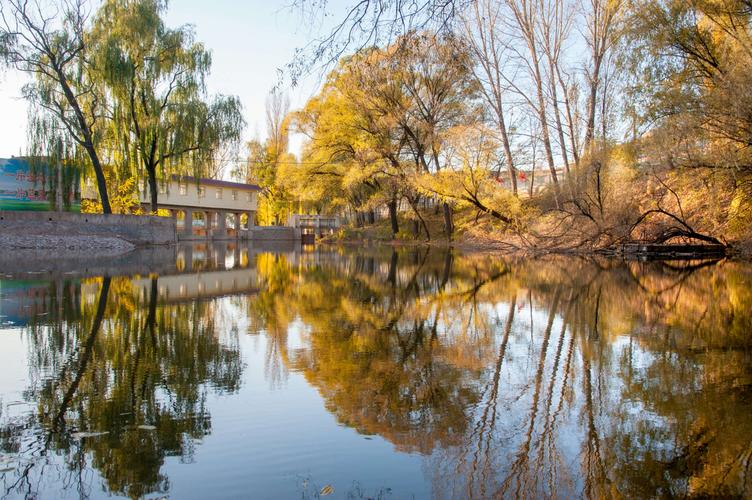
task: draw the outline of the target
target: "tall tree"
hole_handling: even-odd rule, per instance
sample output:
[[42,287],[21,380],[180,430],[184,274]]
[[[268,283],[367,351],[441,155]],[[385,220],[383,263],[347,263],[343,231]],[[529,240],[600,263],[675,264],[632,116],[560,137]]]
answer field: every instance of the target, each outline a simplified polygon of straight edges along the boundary
[[517,50],[522,61],[522,65],[529,77],[533,87],[533,96],[528,97],[528,93],[517,85],[518,93],[523,96],[538,118],[540,129],[540,135],[546,159],[554,186],[555,192],[558,193],[558,180],[548,120],[548,108],[549,104],[546,98],[546,76],[543,65],[544,53],[540,40],[538,26],[542,11],[544,0],[504,0],[510,12],[509,21],[515,36],[520,46]]
[[105,82],[113,100],[111,130],[112,156],[126,173],[135,174],[145,171],[147,175],[152,212],[156,212],[158,204],[158,182],[167,180],[171,174],[191,173],[200,177],[217,150],[227,143],[239,141],[244,124],[239,99],[229,96],[208,96],[204,82],[211,69],[211,55],[196,39],[193,31],[188,25],[169,29],[162,20],[168,4],[162,0],[106,0],[97,13],[92,28],[92,38],[95,45],[95,59],[102,70]]
[[[470,52],[460,38],[453,36],[439,36],[428,33],[411,33],[396,41],[394,57],[403,88],[409,98],[404,120],[402,124],[418,162],[427,171],[439,172],[443,169],[442,150],[445,134],[453,127],[476,119],[477,114],[478,87],[472,75]],[[445,200],[442,204],[445,235],[451,240],[454,227],[451,205]]]
[[102,159],[103,134],[105,126],[105,96],[97,69],[92,65],[87,29],[88,12],[86,0],[62,0],[43,6],[39,1],[21,0],[4,0],[0,7],[0,51],[5,62],[13,68],[31,75],[34,79],[23,88],[23,95],[32,104],[30,138],[32,153],[45,154],[61,150],[56,145],[65,143],[64,154],[80,161],[87,158],[95,175],[104,214],[112,213]]
[[586,75],[587,87],[586,124],[584,144],[584,153],[589,152],[595,135],[596,119],[599,102],[606,99],[604,84],[604,79],[608,57],[616,43],[620,28],[624,4],[623,0],[589,0],[586,9],[587,22],[585,32],[585,40],[588,47],[590,60],[586,68]]
[[517,196],[517,175],[510,137],[507,101],[508,86],[502,73],[509,70],[508,63],[509,43],[501,29],[503,20],[502,3],[491,0],[475,0],[466,14],[461,17],[463,33],[477,63],[473,66],[474,74],[479,83],[481,94],[492,113],[503,149],[504,158],[513,194]]

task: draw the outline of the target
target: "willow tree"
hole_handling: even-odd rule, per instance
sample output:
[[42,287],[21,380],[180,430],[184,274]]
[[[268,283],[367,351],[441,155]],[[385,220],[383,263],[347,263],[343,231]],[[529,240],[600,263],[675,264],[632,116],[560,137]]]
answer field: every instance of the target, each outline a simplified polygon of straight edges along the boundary
[[161,0],[106,0],[98,11],[92,25],[92,39],[95,46],[95,59],[103,74],[103,79],[112,98],[112,118],[109,128],[113,159],[124,174],[141,177],[145,171],[148,180],[152,213],[158,209],[158,182],[168,179],[170,175],[191,173],[197,177],[202,175],[204,167],[211,163],[212,155],[224,144],[238,141],[244,126],[239,99],[232,96],[208,96],[205,81],[211,69],[211,55],[203,45],[195,40],[195,34],[188,25],[173,29],[166,26],[162,17],[168,4]]
[[89,57],[90,48],[86,26],[88,15],[85,0],[73,0],[45,4],[45,10],[39,3],[26,0],[4,0],[0,5],[0,55],[6,64],[33,77],[32,81],[23,87],[23,95],[30,103],[30,148],[32,154],[61,155],[81,163],[88,159],[94,172],[104,213],[111,214],[111,210],[102,160],[102,145],[105,122],[105,101],[97,72]]

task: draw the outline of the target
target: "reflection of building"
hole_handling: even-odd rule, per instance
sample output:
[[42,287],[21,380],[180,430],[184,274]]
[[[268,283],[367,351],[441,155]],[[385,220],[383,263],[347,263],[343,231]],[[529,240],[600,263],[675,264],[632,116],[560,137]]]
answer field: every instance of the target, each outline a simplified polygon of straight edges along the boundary
[[[248,248],[242,248],[237,245],[199,245],[181,248],[178,252],[176,265],[177,273],[162,274],[158,279],[157,289],[159,300],[168,303],[175,303],[242,294],[252,294],[257,292],[255,269],[249,266]],[[151,279],[145,278],[134,280],[134,285],[148,295]]]
[[5,280],[0,280],[0,327],[7,326],[25,326],[39,322],[44,322],[50,319],[49,315],[57,313],[57,308],[62,307],[64,297],[80,297],[80,282],[76,280],[58,280],[51,283],[47,281]]
[[[208,299],[234,295],[253,294],[257,292],[255,271],[247,269],[233,269],[159,276],[158,281],[158,298],[160,302],[165,303],[192,302],[196,300]],[[133,281],[134,286],[141,289],[147,297],[150,286],[150,279],[142,278]]]
[[[258,291],[256,287],[257,281],[255,268],[251,264],[248,247],[242,248],[234,243],[229,245],[202,245],[179,247],[176,257],[175,266],[172,270],[164,270],[157,278],[157,295],[160,302],[170,304],[235,295],[243,295],[254,294]],[[144,277],[131,280],[135,290],[139,291],[143,300],[147,298],[151,292],[152,278]],[[89,303],[96,299],[100,287],[99,283],[92,282],[82,286],[84,295]]]

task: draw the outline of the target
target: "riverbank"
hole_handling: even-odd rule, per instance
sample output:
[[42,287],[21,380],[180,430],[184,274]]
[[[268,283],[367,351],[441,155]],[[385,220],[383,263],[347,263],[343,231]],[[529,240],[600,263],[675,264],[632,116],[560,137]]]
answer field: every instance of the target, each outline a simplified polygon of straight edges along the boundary
[[[522,257],[537,257],[547,255],[561,255],[594,256],[598,255],[613,256],[639,257],[640,253],[633,250],[625,250],[623,244],[604,244],[575,242],[568,237],[557,238],[510,232],[489,224],[468,224],[464,221],[454,235],[451,241],[447,240],[441,229],[441,221],[427,218],[432,235],[431,239],[426,239],[422,231],[419,236],[400,232],[396,238],[392,237],[388,221],[384,220],[377,221],[373,224],[359,228],[345,227],[339,232],[321,239],[320,243],[328,245],[358,246],[369,245],[388,245],[394,247],[434,247],[445,248],[449,247],[468,252],[485,252],[500,253]],[[725,249],[725,257],[743,260],[752,260],[752,240],[729,241]],[[677,252],[675,246],[671,251],[688,255],[692,254],[691,248],[698,245],[689,245],[687,252]],[[706,257],[708,252],[696,251],[697,258]]]
[[43,254],[48,255],[53,251],[55,256],[72,255],[90,256],[91,252],[95,252],[100,256],[105,255],[117,256],[131,251],[136,248],[133,244],[119,238],[102,236],[76,236],[54,235],[34,235],[4,234],[0,237],[0,252],[20,252],[26,255]]
[[98,255],[109,252],[115,255],[140,247],[173,244],[177,242],[175,219],[153,216],[86,214],[88,213],[0,211],[0,250],[34,250],[42,252],[83,253],[96,251]]

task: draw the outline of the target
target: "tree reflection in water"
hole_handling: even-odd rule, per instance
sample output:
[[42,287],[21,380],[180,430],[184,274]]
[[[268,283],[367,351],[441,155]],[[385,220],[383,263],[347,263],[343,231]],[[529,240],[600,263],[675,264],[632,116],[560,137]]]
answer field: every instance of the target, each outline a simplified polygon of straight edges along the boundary
[[[78,287],[53,281],[51,297],[62,297],[61,305],[51,304],[45,322],[28,326],[25,333],[29,340],[31,381],[24,398],[37,404],[37,411],[1,430],[2,451],[19,453],[26,462],[6,483],[7,492],[33,497],[42,482],[58,482],[57,489],[73,489],[81,496],[88,496],[92,487],[91,466],[100,472],[109,492],[138,498],[150,493],[167,493],[170,487],[169,480],[161,471],[166,456],[175,456],[191,462],[195,441],[210,433],[211,419],[206,402],[208,391],[233,392],[238,389],[243,367],[237,345],[221,342],[215,330],[216,301],[165,303],[158,300],[158,279],[152,276],[144,290],[138,289],[130,279],[106,277],[87,281]],[[61,469],[46,457],[52,454],[62,456],[66,466]]]
[[[392,442],[398,450],[424,453],[436,496],[457,497],[637,497],[703,495],[750,496],[752,368],[752,293],[750,268],[727,262],[711,265],[644,263],[559,258],[515,261],[488,256],[457,256],[434,249],[405,251],[302,255],[291,261],[277,255],[257,256],[261,294],[250,299],[252,330],[269,334],[268,375],[277,380],[285,370],[299,371],[321,392],[328,409],[340,422],[366,434],[377,434]],[[304,323],[302,346],[289,348],[287,336],[294,322]]]
[[[435,496],[458,498],[540,497],[592,497],[751,496],[752,421],[749,417],[752,389],[752,269],[733,262],[670,264],[558,258],[519,260],[480,255],[460,255],[434,249],[262,253],[250,257],[250,268],[216,271],[209,264],[189,277],[109,278],[51,281],[47,301],[23,332],[29,350],[30,376],[24,399],[37,407],[19,418],[2,415],[0,452],[22,457],[22,466],[3,476],[5,493],[33,497],[38,491],[65,490],[88,496],[100,475],[106,493],[138,497],[170,493],[171,485],[163,467],[168,456],[192,462],[196,442],[212,430],[209,394],[238,392],[243,370],[235,317],[225,317],[228,304],[247,313],[249,334],[265,336],[264,373],[273,390],[284,389],[290,374],[301,375],[321,394],[327,409],[341,424],[390,441],[397,451],[420,454]],[[199,297],[211,285],[214,296],[232,295],[228,302]],[[285,423],[280,423],[274,439],[285,449]]]

